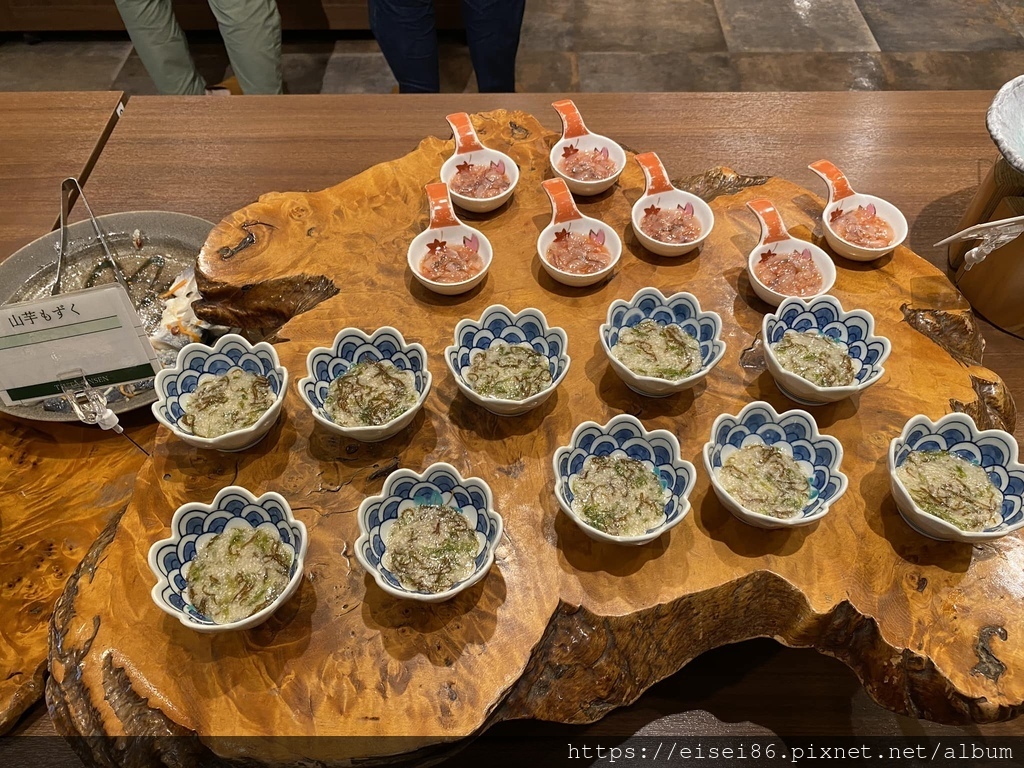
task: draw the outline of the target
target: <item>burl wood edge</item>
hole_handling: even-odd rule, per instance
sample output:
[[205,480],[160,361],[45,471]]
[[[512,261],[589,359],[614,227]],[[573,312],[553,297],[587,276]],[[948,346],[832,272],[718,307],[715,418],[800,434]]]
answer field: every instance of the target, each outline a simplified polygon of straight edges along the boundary
[[[21,715],[43,696],[47,657],[49,617],[70,575],[108,521],[128,504],[131,488],[145,456],[122,437],[83,425],[33,422],[3,416],[0,420],[0,620],[0,735],[12,729]],[[129,426],[134,438],[143,444],[151,440],[156,428]]]
[[[220,223],[198,259],[207,298],[200,308],[210,319],[244,321],[253,336],[271,336],[296,380],[309,347],[326,343],[347,323],[371,330],[401,310],[417,330],[406,335],[427,345],[436,382],[428,414],[405,435],[375,446],[361,446],[317,432],[294,391],[288,394],[284,423],[251,454],[226,457],[193,452],[162,435],[121,523],[112,523],[70,581],[52,619],[47,699],[58,728],[64,735],[192,736],[172,741],[74,741],[83,756],[101,765],[152,764],[164,748],[187,758],[275,764],[274,752],[246,756],[217,738],[215,722],[229,722],[239,736],[261,723],[265,733],[337,724],[324,714],[331,691],[322,666],[287,673],[310,676],[309,714],[247,711],[225,682],[212,702],[180,699],[191,670],[165,668],[193,655],[208,662],[222,652],[237,681],[249,662],[265,674],[282,672],[266,642],[322,665],[324,632],[352,633],[366,659],[343,657],[358,695],[334,715],[352,723],[390,703],[411,712],[397,725],[374,721],[343,731],[368,736],[364,751],[349,756],[383,761],[418,758],[506,719],[533,718],[569,723],[593,722],[711,648],[765,635],[795,647],[811,647],[847,663],[876,702],[898,713],[949,723],[994,722],[1020,714],[1024,626],[1015,592],[1024,550],[1017,536],[975,547],[935,544],[910,531],[896,514],[878,458],[905,419],[917,411],[967,410],[985,427],[1014,428],[1014,401],[1000,379],[981,365],[983,342],[969,310],[943,275],[904,247],[878,266],[843,263],[836,289],[847,306],[867,306],[894,344],[886,381],[851,402],[815,410],[822,431],[842,436],[852,489],[817,529],[765,534],[731,519],[699,478],[691,518],[647,548],[603,550],[583,537],[547,497],[550,450],[566,441],[576,422],[627,410],[652,425],[684,432],[687,459],[720,410],[762,397],[780,409],[795,407],[778,393],[758,356],[756,337],[763,311],[738,263],[756,240],[756,223],[742,208],[747,198],[766,193],[777,199],[794,234],[823,241],[810,227],[822,201],[791,183],[716,169],[680,182],[714,203],[717,239],[696,258],[672,261],[653,258],[628,235],[623,270],[605,287],[570,291],[549,283],[525,245],[549,216],[538,182],[550,174],[545,155],[555,137],[527,114],[495,112],[473,118],[483,142],[513,155],[523,172],[513,204],[490,219],[466,216],[488,230],[498,256],[483,289],[464,298],[441,299],[420,291],[404,266],[404,247],[427,219],[421,193],[452,144],[427,138],[414,153],[318,194],[270,194]],[[164,530],[175,505],[192,496],[206,497],[235,480],[285,493],[331,559],[307,563],[308,580],[282,619],[244,637],[209,643],[149,606],[145,548]],[[506,535],[489,578],[444,609],[439,630],[428,609],[388,598],[349,560],[354,508],[397,465],[419,466],[445,457],[486,477],[505,506]],[[460,398],[438,353],[456,320],[502,300],[515,308],[537,303],[569,332],[573,368],[551,406],[518,421],[491,418]],[[653,401],[630,394],[607,369],[590,327],[612,298],[627,298],[645,284],[692,291],[728,324],[728,353],[702,390],[675,400]],[[584,210],[623,229],[643,181],[631,158],[618,186]],[[412,755],[390,755],[380,738],[404,731],[425,736]],[[105,593],[131,592],[130,608]]]

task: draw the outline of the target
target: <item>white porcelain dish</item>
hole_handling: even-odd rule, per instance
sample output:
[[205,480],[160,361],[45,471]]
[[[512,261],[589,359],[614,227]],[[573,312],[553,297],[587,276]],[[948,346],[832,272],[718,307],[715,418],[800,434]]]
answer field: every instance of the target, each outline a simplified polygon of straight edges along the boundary
[[[592,132],[587,129],[575,104],[570,100],[562,100],[552,103],[553,107],[558,113],[563,125],[562,138],[556,141],[549,154],[549,162],[556,177],[562,179],[573,193],[583,196],[592,196],[602,193],[615,184],[625,167],[626,153],[619,144],[610,138]],[[615,164],[616,170],[608,177],[600,180],[584,181],[575,179],[563,172],[559,167],[559,163],[567,152],[584,151],[607,150],[609,159]]]
[[760,235],[758,244],[749,253],[747,261],[747,272],[754,291],[765,302],[776,307],[791,294],[784,294],[765,285],[756,275],[755,266],[767,252],[783,253],[807,250],[822,278],[822,286],[812,295],[820,295],[828,293],[834,285],[837,274],[835,266],[831,258],[824,250],[810,242],[793,237],[788,232],[779,213],[772,202],[766,199],[758,199],[747,203],[747,207],[754,213],[760,223]]
[[[541,231],[537,241],[537,251],[543,268],[556,281],[572,287],[583,287],[593,285],[610,278],[621,257],[622,251],[622,240],[612,227],[599,220],[580,213],[565,182],[560,179],[550,179],[541,183],[551,202],[552,210],[551,223]],[[565,271],[551,264],[546,257],[548,249],[562,233],[577,234],[593,238],[607,249],[611,261],[603,268],[594,272],[582,274]]]
[[[891,203],[879,197],[854,192],[846,176],[833,164],[825,159],[807,166],[827,183],[828,190],[828,201],[822,215],[823,230],[827,241],[831,248],[842,256],[855,261],[872,261],[890,253],[904,242],[909,232],[908,224],[902,212]],[[893,239],[888,245],[880,247],[866,247],[847,241],[837,234],[832,225],[833,219],[858,206],[873,206],[879,216],[887,221],[893,229]]]
[[[407,261],[414,278],[431,291],[443,295],[456,295],[468,292],[484,281],[493,257],[493,250],[490,242],[482,232],[461,222],[454,213],[447,185],[439,182],[425,185],[431,212],[428,227],[411,241],[407,253]],[[432,280],[422,273],[420,265],[433,244],[443,247],[447,243],[464,245],[477,251],[483,263],[483,267],[478,273],[463,281],[449,283]]]
[[[645,193],[634,204],[631,211],[631,222],[634,233],[643,246],[656,255],[667,257],[678,257],[691,252],[700,247],[710,234],[714,226],[714,215],[709,205],[700,197],[676,188],[671,184],[666,171],[658,156],[652,152],[637,154],[635,158],[643,170],[646,180]],[[641,227],[642,221],[647,212],[653,209],[672,208],[676,206],[690,207],[701,228],[700,236],[686,243],[671,243],[658,240],[646,234]]]
[[520,171],[514,160],[505,153],[484,146],[473,128],[470,116],[466,113],[457,113],[446,116],[452,130],[455,143],[455,153],[445,161],[440,170],[440,180],[448,186],[462,164],[479,165],[500,164],[504,169],[510,183],[505,191],[493,197],[477,198],[462,195],[449,188],[451,200],[459,207],[465,210],[478,213],[489,212],[499,208],[512,197],[520,177]]

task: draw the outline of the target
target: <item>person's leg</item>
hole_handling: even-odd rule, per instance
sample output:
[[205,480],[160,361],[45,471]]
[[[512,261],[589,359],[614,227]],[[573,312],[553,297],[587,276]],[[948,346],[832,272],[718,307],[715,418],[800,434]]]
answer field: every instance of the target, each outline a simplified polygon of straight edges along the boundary
[[244,94],[279,94],[283,92],[281,64],[281,19],[275,0],[209,0],[209,4],[217,20],[218,26],[225,43],[232,68]]
[[173,14],[171,0],[114,0],[137,53],[161,94],[186,95],[204,95],[206,83],[196,69],[189,52],[186,39]]
[[526,0],[462,0],[463,14],[470,53],[480,92],[513,92],[515,88],[515,63]]
[[437,93],[440,89],[438,51],[433,0],[369,0],[370,27],[398,83],[400,93]]

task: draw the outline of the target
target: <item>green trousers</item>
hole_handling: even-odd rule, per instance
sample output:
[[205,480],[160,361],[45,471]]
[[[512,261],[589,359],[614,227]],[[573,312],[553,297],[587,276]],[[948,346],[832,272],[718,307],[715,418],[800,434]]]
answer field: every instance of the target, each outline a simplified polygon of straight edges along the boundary
[[[281,55],[281,22],[276,0],[208,0],[226,46],[232,68],[244,94],[282,94]],[[161,94],[203,95],[207,84],[196,68],[188,49],[186,38],[173,13],[172,0],[114,0],[137,53]]]

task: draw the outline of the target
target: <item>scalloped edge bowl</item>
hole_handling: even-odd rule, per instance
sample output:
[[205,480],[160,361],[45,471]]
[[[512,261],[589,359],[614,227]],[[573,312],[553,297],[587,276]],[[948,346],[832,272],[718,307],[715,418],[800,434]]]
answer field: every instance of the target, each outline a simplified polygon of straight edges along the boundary
[[[477,320],[466,318],[459,321],[454,332],[455,343],[446,347],[444,353],[444,360],[460,392],[471,402],[499,416],[514,416],[523,414],[539,406],[547,400],[564,379],[571,365],[571,358],[568,353],[568,340],[566,332],[560,327],[549,325],[546,317],[542,311],[533,307],[528,307],[514,313],[503,304],[489,305]],[[461,347],[459,341],[465,328],[474,327],[481,331],[489,325],[486,320],[495,314],[503,314],[513,321],[511,325],[528,316],[534,317],[540,322],[544,336],[554,335],[560,338],[563,353],[558,358],[565,362],[562,371],[554,376],[551,385],[540,392],[523,400],[509,400],[482,395],[474,391],[465,381],[460,370],[456,370],[452,357]]]
[[[365,498],[358,509],[357,518],[360,534],[355,543],[355,555],[360,564],[374,580],[380,588],[392,596],[429,603],[437,603],[449,600],[482,580],[490,571],[494,563],[496,549],[503,536],[504,524],[502,516],[494,509],[493,494],[487,482],[477,477],[465,477],[453,466],[443,461],[429,465],[421,474],[406,468],[400,468],[388,475],[380,494]],[[446,473],[458,481],[456,485],[466,488],[472,486],[481,491],[484,497],[485,507],[482,511],[477,507],[477,515],[485,514],[494,528],[493,539],[486,539],[477,557],[485,556],[470,576],[447,590],[436,593],[414,592],[391,584],[382,573],[383,565],[375,566],[366,559],[363,550],[371,540],[371,535],[384,524],[370,525],[367,517],[375,505],[379,506],[393,495],[393,489],[399,482],[412,480],[417,486],[427,484],[438,487],[427,478],[439,472]]]
[[[811,414],[800,409],[791,409],[780,414],[766,401],[756,401],[746,404],[737,415],[721,414],[715,420],[712,427],[711,438],[704,446],[702,453],[705,468],[716,496],[727,509],[742,522],[761,529],[789,529],[809,525],[822,519],[828,514],[834,504],[842,498],[848,488],[848,477],[840,470],[844,453],[841,442],[834,437],[820,433],[815,420]],[[830,465],[830,472],[836,476],[839,489],[829,501],[823,501],[818,495],[799,517],[784,519],[773,518],[750,510],[735,501],[719,482],[711,462],[711,451],[717,447],[717,436],[724,425],[731,424],[733,429],[741,426],[752,410],[762,410],[772,423],[780,426],[787,417],[805,418],[812,426],[808,441],[813,443],[822,439],[833,447],[834,465]],[[764,443],[762,439],[751,442]]]
[[[815,406],[842,400],[866,389],[881,379],[885,372],[884,364],[891,353],[891,342],[885,337],[874,334],[874,316],[864,309],[844,310],[838,299],[827,294],[806,299],[792,297],[785,299],[774,313],[767,313],[762,320],[761,334],[766,365],[779,390],[790,399],[802,405]],[[779,322],[789,329],[793,327],[779,318],[789,306],[796,305],[803,307],[802,317],[806,314],[814,317],[814,325],[805,329],[815,328],[821,332],[820,322],[812,310],[818,303],[828,304],[836,313],[840,323],[851,317],[858,317],[864,320],[867,330],[863,343],[881,343],[883,350],[874,364],[875,372],[856,384],[839,387],[822,387],[782,367],[769,341],[770,326]],[[855,364],[861,362],[851,356]],[[828,323],[826,329],[834,324]]]
[[[645,287],[637,291],[629,301],[616,299],[609,306],[605,322],[599,328],[600,341],[611,367],[627,387],[641,395],[658,398],[669,396],[693,387],[706,377],[721,360],[727,348],[726,342],[721,339],[722,327],[721,317],[714,311],[702,310],[698,299],[691,293],[680,291],[666,298],[657,287]],[[711,341],[711,356],[703,361],[701,369],[687,377],[675,381],[636,374],[617,359],[612,353],[608,338],[613,327],[613,320],[616,309],[638,309],[638,304],[647,297],[656,301],[658,307],[665,307],[669,312],[673,301],[682,300],[688,302],[695,311],[692,320],[709,319],[715,327]]]
[[[425,348],[419,343],[406,341],[402,333],[392,326],[382,326],[368,335],[361,328],[348,327],[341,330],[336,334],[331,347],[315,347],[306,356],[306,376],[299,380],[297,384],[299,395],[318,423],[328,430],[344,437],[367,443],[380,442],[393,436],[410,424],[423,406],[432,386],[432,376],[428,367],[428,356]],[[313,368],[315,358],[319,355],[326,355],[346,361],[351,365],[358,361],[349,360],[340,354],[339,346],[346,337],[355,336],[361,339],[369,346],[376,347],[376,343],[383,335],[392,335],[397,339],[400,352],[407,355],[411,351],[419,353],[422,357],[423,388],[416,403],[400,415],[382,425],[372,426],[348,427],[337,424],[324,412],[322,407],[315,405],[306,392],[307,387],[319,381]]]
[[943,428],[954,425],[967,429],[971,436],[971,442],[979,444],[984,440],[998,439],[1008,450],[1003,472],[1008,475],[1013,474],[1024,487],[1024,466],[1018,462],[1019,448],[1014,437],[1005,431],[997,429],[979,430],[973,419],[965,413],[952,412],[935,421],[922,414],[915,415],[906,422],[899,437],[891,439],[887,456],[891,490],[899,512],[908,526],[924,536],[935,540],[974,543],[995,540],[1024,528],[1024,513],[1016,523],[1006,525],[1005,520],[999,527],[979,532],[964,531],[920,508],[913,500],[896,473],[896,458],[914,431],[919,428],[927,428],[930,434],[940,433]]
[[[199,502],[189,502],[178,507],[173,516],[170,525],[172,536],[157,541],[149,549],[147,559],[151,572],[157,577],[157,582],[150,591],[150,595],[157,607],[165,613],[178,619],[180,623],[189,628],[202,633],[215,633],[248,629],[263,623],[293,595],[301,584],[309,537],[304,523],[294,517],[290,506],[285,498],[276,492],[267,492],[257,497],[244,487],[232,485],[219,490],[210,504]],[[230,495],[242,496],[251,505],[259,507],[264,500],[272,500],[280,506],[290,527],[299,531],[299,548],[293,547],[294,557],[291,576],[287,585],[280,595],[268,606],[246,618],[225,624],[200,623],[190,618],[188,613],[168,605],[162,599],[163,591],[171,586],[158,564],[157,557],[160,549],[170,544],[178,544],[182,538],[180,528],[183,518],[193,512],[202,512],[209,515],[222,509],[223,499]]]
[[[696,469],[692,463],[682,458],[678,439],[670,432],[664,429],[646,430],[638,419],[628,414],[619,414],[604,425],[591,421],[582,422],[575,428],[568,445],[558,447],[551,458],[555,479],[553,490],[560,508],[587,536],[595,540],[623,545],[641,546],[653,541],[680,523],[692,511],[689,496],[696,484]],[[630,441],[641,440],[649,446],[652,439],[664,440],[670,447],[669,462],[678,473],[683,473],[685,477],[683,490],[671,495],[679,507],[679,513],[672,521],[666,519],[657,526],[638,536],[620,536],[607,533],[588,524],[573,512],[570,504],[564,497],[564,490],[574,475],[564,476],[559,466],[561,459],[577,450],[581,450],[578,443],[582,435],[589,430],[596,429],[608,438],[623,426],[627,426],[639,433],[639,437],[633,437]],[[622,452],[621,447],[611,453]]]
[[[151,405],[151,410],[157,421],[186,443],[194,447],[229,452],[238,452],[253,446],[267,435],[279,418],[288,387],[289,377],[287,369],[283,367],[273,346],[266,342],[251,344],[242,336],[235,334],[226,334],[216,340],[213,346],[200,343],[191,343],[179,350],[174,367],[162,369],[155,378],[154,384],[157,400]],[[261,351],[268,352],[281,381],[280,391],[271,407],[253,424],[248,427],[230,432],[215,438],[204,438],[185,431],[163,413],[167,406],[166,381],[184,371],[183,361],[194,351],[207,351],[211,354],[218,354],[228,342],[239,343],[251,352]]]

